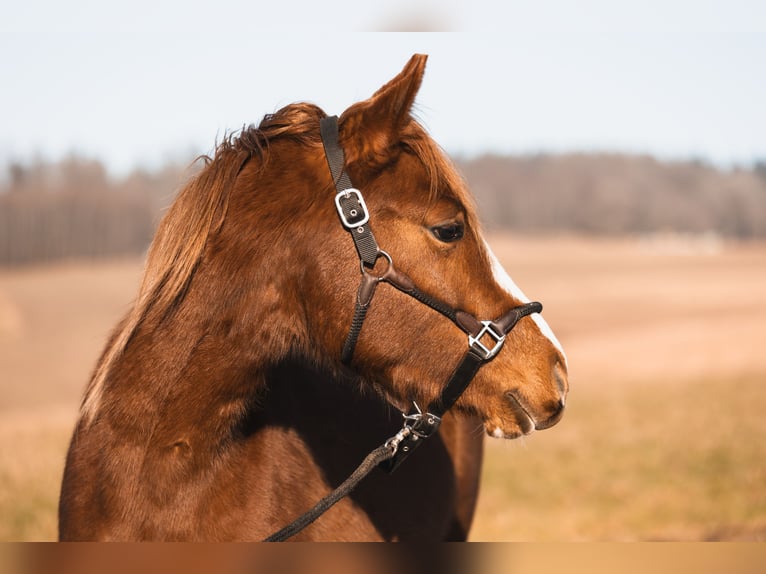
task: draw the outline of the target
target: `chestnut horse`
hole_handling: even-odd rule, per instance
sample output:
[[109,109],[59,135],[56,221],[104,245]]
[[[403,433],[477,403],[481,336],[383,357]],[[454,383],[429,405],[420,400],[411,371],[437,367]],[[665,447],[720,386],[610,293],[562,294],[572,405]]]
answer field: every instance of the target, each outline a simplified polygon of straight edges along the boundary
[[[148,254],[144,276],[135,304],[111,335],[87,389],[67,457],[59,508],[60,540],[259,540],[298,517],[345,478],[367,452],[401,427],[401,415],[411,404],[432,405],[466,350],[466,334],[439,313],[394,287],[379,286],[350,362],[339,357],[352,320],[360,276],[360,259],[333,201],[336,192],[319,128],[325,114],[313,104],[292,104],[222,142],[198,175],[182,189],[160,224]],[[349,107],[337,122],[337,138],[345,156],[343,170],[363,195],[378,245],[421,292],[477,318],[492,319],[526,302],[484,242],[467,188],[443,153],[410,114],[424,72],[426,56],[415,55],[402,71],[369,99]],[[560,419],[568,386],[564,352],[538,313],[520,319],[498,354],[484,365],[444,419],[438,432],[391,475],[377,469],[351,493],[293,540],[462,540],[467,537],[477,497],[483,435],[512,438],[553,425]],[[379,273],[384,260],[361,265],[362,273]]]

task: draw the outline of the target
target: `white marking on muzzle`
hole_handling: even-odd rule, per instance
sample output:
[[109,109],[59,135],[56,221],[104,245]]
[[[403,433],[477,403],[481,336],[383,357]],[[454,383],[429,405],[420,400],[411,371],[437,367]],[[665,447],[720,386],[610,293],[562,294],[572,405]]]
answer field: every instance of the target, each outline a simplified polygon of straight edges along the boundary
[[[515,298],[519,300],[523,303],[528,303],[530,301],[508,274],[493,252],[486,240],[484,242],[491,264],[492,271],[496,281],[500,286]],[[538,327],[543,335],[548,338],[561,354],[566,365],[567,363],[567,358],[562,346],[545,320],[539,313],[533,313],[531,317]]]

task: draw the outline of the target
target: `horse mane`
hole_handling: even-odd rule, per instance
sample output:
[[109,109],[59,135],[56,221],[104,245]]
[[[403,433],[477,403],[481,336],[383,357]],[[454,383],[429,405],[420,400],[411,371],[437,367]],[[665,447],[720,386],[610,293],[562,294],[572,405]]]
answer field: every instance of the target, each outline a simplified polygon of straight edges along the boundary
[[[208,240],[220,230],[227,213],[230,193],[238,175],[250,159],[258,157],[261,170],[268,161],[269,143],[285,137],[305,145],[320,144],[319,120],[326,115],[319,107],[308,103],[289,104],[273,114],[266,115],[257,127],[251,125],[225,137],[216,148],[212,157],[202,155],[203,169],[182,188],[161,220],[147,254],[144,272],[138,295],[131,309],[112,334],[91,378],[81,406],[81,416],[90,423],[98,409],[106,382],[114,365],[125,351],[139,328],[150,316],[161,322],[182,300],[200,262]],[[431,202],[447,192],[466,206],[473,204],[457,171],[440,147],[428,136],[420,124],[413,119],[403,130],[401,143],[423,163],[430,181],[430,195]],[[468,217],[474,221],[473,209],[469,209]]]
[[262,167],[268,159],[268,143],[279,138],[289,138],[302,143],[318,141],[318,122],[325,114],[314,104],[301,103],[289,105],[272,114],[266,115],[257,127],[251,125],[234,134],[228,135],[216,148],[212,157],[202,156],[196,160],[204,163],[202,170],[183,187],[160,222],[148,252],[143,276],[138,295],[131,309],[112,335],[99,361],[86,391],[80,410],[86,420],[91,420],[98,408],[107,377],[116,362],[124,352],[141,324],[151,315],[161,320],[170,314],[182,299],[198,266],[209,238],[220,230],[227,213],[230,192],[239,173],[251,158],[259,157]]

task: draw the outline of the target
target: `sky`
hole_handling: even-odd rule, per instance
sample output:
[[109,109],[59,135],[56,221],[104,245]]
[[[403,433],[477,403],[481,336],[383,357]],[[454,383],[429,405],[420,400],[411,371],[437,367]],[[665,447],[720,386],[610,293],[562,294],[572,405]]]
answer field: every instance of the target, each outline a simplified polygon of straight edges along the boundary
[[451,155],[469,157],[485,153],[620,152],[650,154],[666,159],[702,159],[722,166],[743,165],[766,159],[766,2],[750,0],[581,1],[415,0],[402,1],[324,0],[320,2],[150,0],[26,0],[6,3],[0,11],[0,169],[10,161],[56,160],[74,153],[103,161],[118,176],[138,167],[153,169],[167,162],[210,152],[222,137],[293,101],[312,101],[332,115],[369,96],[402,68],[413,52],[430,54],[425,79],[417,100],[417,115],[433,136]]

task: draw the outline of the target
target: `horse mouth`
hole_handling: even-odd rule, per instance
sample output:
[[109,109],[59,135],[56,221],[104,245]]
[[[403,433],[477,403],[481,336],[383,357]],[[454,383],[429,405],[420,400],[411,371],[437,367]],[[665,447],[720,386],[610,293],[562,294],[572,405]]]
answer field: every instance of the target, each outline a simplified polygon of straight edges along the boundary
[[536,428],[536,423],[534,419],[527,410],[511,391],[505,394],[508,405],[513,415],[513,421],[517,429],[509,429],[504,425],[498,425],[489,420],[485,425],[488,434],[496,438],[512,439],[531,434]]

